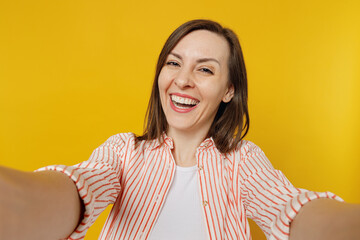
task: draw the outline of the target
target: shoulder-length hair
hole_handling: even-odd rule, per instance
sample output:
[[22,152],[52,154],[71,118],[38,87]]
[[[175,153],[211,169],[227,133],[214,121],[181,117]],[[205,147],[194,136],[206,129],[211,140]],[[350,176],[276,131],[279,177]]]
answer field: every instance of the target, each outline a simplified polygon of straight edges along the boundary
[[159,56],[156,69],[151,95],[149,102],[145,120],[145,127],[143,135],[136,138],[139,140],[150,140],[158,138],[160,142],[163,134],[168,128],[168,124],[164,113],[161,104],[158,82],[159,75],[164,65],[168,55],[182,38],[191,32],[198,30],[207,30],[217,34],[225,38],[229,45],[230,52],[228,64],[229,74],[229,84],[232,84],[234,88],[234,95],[231,101],[227,103],[221,102],[216,115],[206,137],[212,137],[216,146],[220,152],[225,153],[235,149],[237,145],[245,136],[249,129],[249,117],[247,101],[248,100],[247,77],[242,50],[238,39],[235,33],[230,29],[222,27],[219,23],[209,20],[198,19],[186,22],[176,29],[168,38]]

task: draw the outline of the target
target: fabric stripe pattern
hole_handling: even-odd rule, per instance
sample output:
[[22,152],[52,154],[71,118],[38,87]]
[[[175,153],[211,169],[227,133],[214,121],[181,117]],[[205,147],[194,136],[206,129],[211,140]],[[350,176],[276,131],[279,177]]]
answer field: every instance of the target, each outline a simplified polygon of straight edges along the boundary
[[[106,207],[110,204],[114,205],[100,235],[99,240],[136,239],[147,239],[155,223],[164,202],[174,176],[176,165],[172,155],[173,143],[172,139],[164,134],[162,140],[142,141],[136,141],[134,133],[121,133],[111,137],[103,144],[94,151],[88,160],[74,166],[55,165],[42,168],[38,170],[53,170],[62,172],[69,176],[75,183],[85,206],[85,212],[83,220],[68,239],[73,240],[83,239],[87,230]],[[223,154],[217,149],[212,138],[208,138],[197,148],[196,157],[198,169],[197,173],[206,229],[209,239],[238,239],[247,240],[251,239],[250,230],[247,218],[252,218],[261,228],[269,240],[288,239],[290,230],[290,224],[302,206],[312,200],[320,198],[330,198],[341,201],[339,197],[329,192],[313,192],[294,187],[287,179],[281,171],[274,169],[262,150],[252,142],[243,140],[239,144],[237,148],[229,153]]]

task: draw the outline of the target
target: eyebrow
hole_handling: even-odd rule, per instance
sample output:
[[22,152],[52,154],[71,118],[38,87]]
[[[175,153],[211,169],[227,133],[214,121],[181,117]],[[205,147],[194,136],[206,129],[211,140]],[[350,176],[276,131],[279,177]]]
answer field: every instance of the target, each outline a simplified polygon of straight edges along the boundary
[[[211,61],[213,61],[219,64],[220,66],[220,62],[217,59],[213,58],[201,58],[196,60],[197,63],[201,63]],[[171,55],[172,55],[180,59],[181,61],[182,59],[182,58],[179,54],[172,52],[168,54]]]

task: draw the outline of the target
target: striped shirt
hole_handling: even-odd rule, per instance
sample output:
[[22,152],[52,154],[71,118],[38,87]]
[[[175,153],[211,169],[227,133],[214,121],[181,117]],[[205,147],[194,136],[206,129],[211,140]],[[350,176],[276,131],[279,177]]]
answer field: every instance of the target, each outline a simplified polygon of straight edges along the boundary
[[[45,167],[39,170],[55,170],[67,174],[75,183],[85,206],[85,213],[81,223],[68,239],[72,240],[84,238],[87,230],[94,222],[101,212],[110,204],[114,205],[99,238],[101,240],[130,239],[147,239],[154,225],[165,200],[174,176],[176,166],[172,153],[173,143],[172,139],[164,134],[161,142],[157,140],[145,141],[137,141],[133,133],[122,133],[111,137],[93,152],[88,161],[72,166],[57,165]],[[247,218],[253,219],[261,228],[268,239],[289,239],[290,223],[294,218],[299,210],[306,202],[322,197],[342,200],[333,194],[328,192],[319,193],[295,188],[279,170],[275,170],[261,149],[252,142],[243,140],[238,145],[236,149],[228,153],[223,154],[216,147],[212,138],[208,138],[201,143],[196,152],[197,172],[202,208],[204,215],[206,229],[209,239],[251,239],[250,230]]]

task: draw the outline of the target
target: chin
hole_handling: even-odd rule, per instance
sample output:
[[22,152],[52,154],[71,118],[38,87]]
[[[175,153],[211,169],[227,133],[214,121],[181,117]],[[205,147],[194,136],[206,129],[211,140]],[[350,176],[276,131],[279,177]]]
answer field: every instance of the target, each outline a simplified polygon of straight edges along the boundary
[[168,122],[169,129],[170,128],[176,130],[185,132],[190,131],[195,129],[195,128],[192,124],[188,124],[183,122]]

